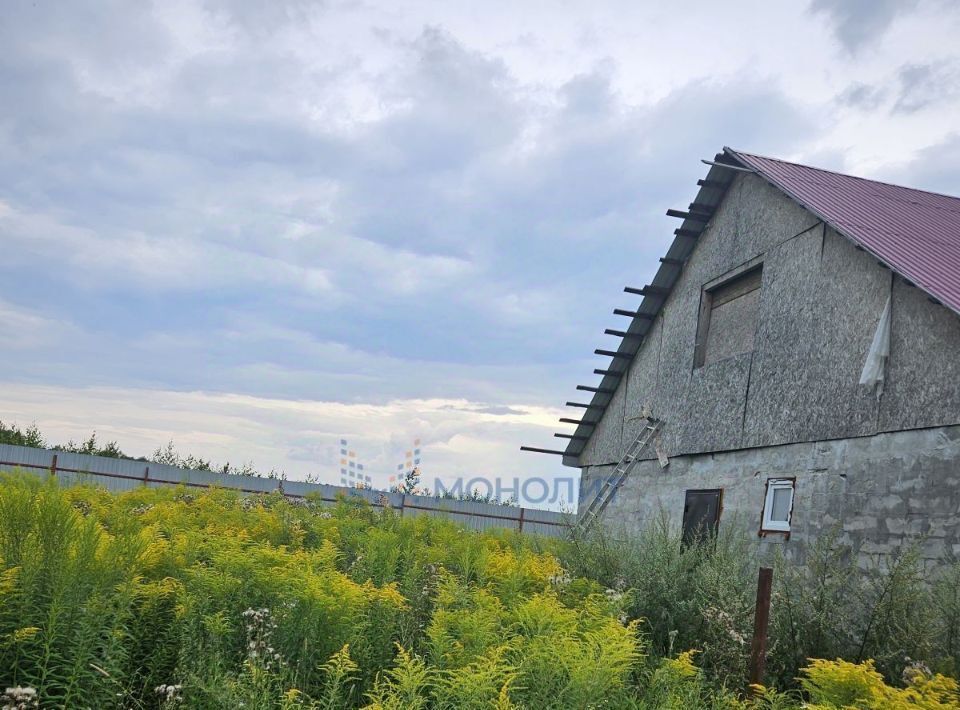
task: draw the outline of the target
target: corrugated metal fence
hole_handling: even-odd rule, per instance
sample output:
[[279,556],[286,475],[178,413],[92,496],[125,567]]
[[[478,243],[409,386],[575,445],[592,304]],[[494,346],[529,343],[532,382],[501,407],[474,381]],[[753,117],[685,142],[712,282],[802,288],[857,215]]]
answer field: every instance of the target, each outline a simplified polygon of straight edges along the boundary
[[130,490],[140,486],[180,486],[203,488],[215,486],[252,494],[279,491],[290,498],[303,498],[310,494],[318,494],[323,502],[332,504],[342,495],[360,496],[379,508],[388,505],[404,516],[427,515],[448,517],[460,524],[473,529],[506,528],[547,536],[562,536],[575,521],[575,516],[558,512],[352,488],[185,469],[155,463],[103,457],[0,444],[0,470],[20,469],[40,475],[52,475],[64,485],[83,483],[99,485],[116,492]]

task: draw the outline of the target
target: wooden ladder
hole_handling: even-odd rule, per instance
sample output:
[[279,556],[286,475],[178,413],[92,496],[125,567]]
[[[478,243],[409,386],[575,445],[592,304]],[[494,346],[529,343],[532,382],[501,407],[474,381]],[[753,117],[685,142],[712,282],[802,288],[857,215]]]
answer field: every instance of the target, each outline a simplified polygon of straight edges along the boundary
[[611,474],[602,484],[599,491],[583,513],[579,515],[575,528],[576,532],[581,534],[587,531],[593,523],[600,515],[612,499],[616,491],[639,459],[641,453],[654,437],[661,427],[661,421],[648,416],[644,425]]

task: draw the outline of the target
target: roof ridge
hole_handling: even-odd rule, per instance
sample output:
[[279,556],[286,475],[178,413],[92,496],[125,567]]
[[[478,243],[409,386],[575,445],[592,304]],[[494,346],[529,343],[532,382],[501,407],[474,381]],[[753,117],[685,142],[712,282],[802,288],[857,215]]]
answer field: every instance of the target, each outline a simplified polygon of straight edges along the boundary
[[877,184],[913,192],[943,197],[960,202],[960,196],[912,187],[886,181],[873,179],[847,173],[774,157],[731,148],[724,145],[724,151],[729,152],[737,156],[747,156],[798,167],[848,178],[864,182]]

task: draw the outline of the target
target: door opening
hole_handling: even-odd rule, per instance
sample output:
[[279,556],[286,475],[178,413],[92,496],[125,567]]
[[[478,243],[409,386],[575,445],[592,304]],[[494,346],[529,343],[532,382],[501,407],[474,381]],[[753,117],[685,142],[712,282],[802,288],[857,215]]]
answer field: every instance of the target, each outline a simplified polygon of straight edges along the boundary
[[685,502],[683,516],[682,540],[683,546],[689,546],[696,542],[716,535],[718,529],[722,498],[722,489],[686,490]]

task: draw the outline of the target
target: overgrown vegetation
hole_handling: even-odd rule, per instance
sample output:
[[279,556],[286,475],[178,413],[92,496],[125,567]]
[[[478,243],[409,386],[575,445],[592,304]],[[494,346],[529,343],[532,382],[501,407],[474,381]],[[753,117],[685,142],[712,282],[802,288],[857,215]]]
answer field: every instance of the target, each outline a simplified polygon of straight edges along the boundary
[[[898,680],[918,664],[955,678],[960,662],[960,564],[945,563],[926,576],[917,546],[908,546],[892,556],[876,557],[865,567],[857,566],[854,550],[840,542],[835,531],[820,538],[808,549],[803,566],[776,559],[769,634],[768,681],[780,689],[797,687],[801,671],[811,658],[843,658],[856,664],[869,660],[887,679]],[[679,533],[665,518],[636,536],[595,535],[561,549],[560,562],[573,574],[589,576],[606,585],[632,590],[628,617],[640,619],[654,653],[669,655],[677,649],[698,648],[698,663],[713,682],[730,688],[746,677],[753,623],[757,568],[750,542],[733,520],[709,543],[684,550]]]
[[[120,495],[89,487],[58,488],[54,482],[16,475],[0,479],[0,688],[10,688],[4,701],[9,707],[246,708],[799,708],[803,700],[824,708],[955,707],[960,701],[954,681],[930,672],[921,662],[947,667],[954,657],[956,607],[947,585],[919,591],[911,574],[891,572],[872,610],[862,654],[878,663],[825,661],[789,666],[811,641],[801,634],[786,645],[774,640],[771,681],[788,675],[782,692],[757,688],[757,698],[746,698],[744,665],[753,585],[745,544],[732,536],[682,550],[668,524],[628,543],[602,535],[572,543],[523,537],[509,532],[467,533],[445,519],[407,518],[347,498],[332,508],[315,501],[289,502],[278,494],[248,499],[229,491],[140,488]],[[777,573],[792,596],[789,619],[777,616],[776,631],[815,617],[824,606],[795,587],[814,579]],[[921,626],[908,622],[891,637],[892,617],[914,602],[945,610],[920,644]],[[820,637],[832,638],[842,621],[822,613]],[[894,661],[893,646],[924,651],[909,663]],[[845,654],[849,645],[823,646]]]

